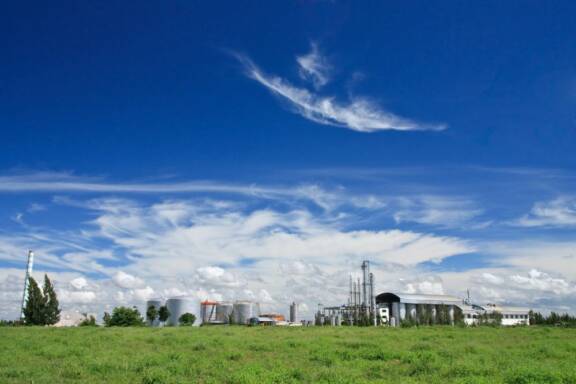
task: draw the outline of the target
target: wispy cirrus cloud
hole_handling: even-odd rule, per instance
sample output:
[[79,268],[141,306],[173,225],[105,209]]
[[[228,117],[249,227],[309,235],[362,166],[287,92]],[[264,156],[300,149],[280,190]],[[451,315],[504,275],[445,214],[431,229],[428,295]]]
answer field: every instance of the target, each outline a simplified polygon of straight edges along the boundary
[[567,196],[563,196],[549,201],[536,202],[531,209],[529,213],[511,222],[512,225],[527,227],[569,227],[576,226],[576,198]]
[[[396,210],[393,215],[394,219],[397,223],[408,222],[431,225],[436,225],[446,227],[451,227],[467,225],[480,225],[477,223],[472,223],[474,219],[483,214],[483,210],[472,200],[465,198],[454,196],[448,197],[444,196],[424,195],[419,196],[395,198]],[[486,223],[481,224],[486,225]]]
[[[338,102],[334,96],[324,96],[293,85],[288,81],[277,76],[267,74],[263,71],[246,55],[235,53],[234,55],[244,67],[246,75],[257,82],[288,103],[295,112],[306,118],[319,124],[343,127],[360,132],[372,132],[384,130],[414,131],[419,130],[441,130],[447,127],[443,124],[424,124],[397,116],[385,110],[367,97],[354,96],[347,102]],[[318,84],[318,79],[327,80],[323,77],[319,77],[318,68],[313,66],[314,60],[305,60],[306,70],[302,69],[307,76],[312,77]]]
[[316,89],[319,89],[328,83],[330,79],[331,66],[326,58],[321,54],[317,43],[313,42],[311,44],[311,50],[308,54],[297,56],[296,60],[299,66],[299,73],[301,78],[305,80],[311,81]]

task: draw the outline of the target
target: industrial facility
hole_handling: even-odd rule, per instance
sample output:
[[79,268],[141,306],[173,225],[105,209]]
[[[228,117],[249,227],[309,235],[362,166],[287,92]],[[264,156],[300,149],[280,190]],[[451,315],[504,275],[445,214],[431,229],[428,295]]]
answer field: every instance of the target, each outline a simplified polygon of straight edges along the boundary
[[[259,303],[250,301],[211,301],[207,300],[200,302],[200,311],[199,324],[204,325],[280,325],[291,326],[310,325],[331,326],[352,325],[375,326],[427,325],[440,324],[453,325],[457,323],[473,325],[497,321],[503,326],[529,325],[529,308],[500,306],[495,304],[480,305],[472,302],[469,293],[466,299],[448,295],[441,295],[387,292],[376,294],[374,274],[370,272],[370,262],[366,260],[361,263],[361,278],[354,279],[350,276],[349,285],[349,297],[345,304],[338,306],[324,306],[319,303],[314,322],[298,320],[298,306],[294,301],[290,305],[288,322],[283,314],[261,312]],[[164,305],[170,313],[165,325],[178,326],[182,315],[187,313],[196,314],[199,302],[194,298],[181,296],[166,299],[151,299],[146,302],[146,308],[155,307],[157,311]],[[27,299],[29,279],[32,274],[34,254],[30,249],[28,256],[21,309],[22,318]],[[148,326],[160,326],[160,319],[148,320]]]
[[[231,324],[240,325],[301,325],[296,320],[296,304],[292,303],[291,317],[291,321],[286,321],[284,315],[273,313],[261,313],[260,307],[259,303],[248,301],[222,302],[205,300],[200,303],[200,315],[199,319],[201,325],[227,325]],[[170,315],[165,325],[171,326],[175,326],[179,325],[179,320],[182,315],[186,313],[196,313],[197,307],[197,301],[191,298],[185,297],[176,297],[167,299],[165,303],[160,299],[152,299],[147,301],[146,307],[154,306],[158,311],[161,306],[166,305]],[[159,319],[153,321],[148,320],[148,325],[153,326],[160,326]]]
[[349,298],[346,304],[339,306],[331,306],[325,307],[319,304],[315,319],[315,324],[335,326],[346,325],[375,325],[396,327],[405,324],[418,325],[444,324],[453,325],[457,322],[461,322],[467,325],[475,325],[484,322],[488,323],[498,318],[501,325],[507,326],[514,325],[529,325],[529,308],[500,306],[493,304],[480,305],[473,304],[469,296],[465,299],[447,295],[440,295],[386,292],[375,295],[374,276],[370,271],[370,261],[364,261],[361,266],[363,278],[356,281],[350,278]]

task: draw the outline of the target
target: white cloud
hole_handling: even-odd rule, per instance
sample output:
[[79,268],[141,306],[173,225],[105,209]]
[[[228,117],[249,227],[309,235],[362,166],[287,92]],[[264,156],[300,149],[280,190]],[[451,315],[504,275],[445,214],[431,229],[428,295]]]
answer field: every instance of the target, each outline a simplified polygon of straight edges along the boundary
[[571,279],[576,279],[576,242],[572,241],[525,239],[514,241],[503,241],[499,242],[493,241],[482,245],[483,251],[492,256],[493,259],[503,265],[526,270],[536,269],[551,273],[561,274]]
[[112,280],[118,287],[123,288],[141,288],[144,284],[143,280],[134,276],[129,274],[122,271],[118,271],[113,277]]
[[311,44],[311,51],[305,55],[297,56],[296,60],[299,66],[299,73],[302,79],[311,81],[316,89],[320,88],[329,83],[331,66],[326,59],[320,52],[317,44],[313,42]]
[[471,224],[471,221],[482,214],[483,210],[477,207],[473,201],[459,197],[453,197],[424,195],[409,197],[397,198],[392,201],[394,213],[394,218],[397,223],[408,222],[449,227],[460,226],[466,224]]
[[224,269],[216,266],[208,266],[204,267],[197,268],[197,274],[196,278],[200,283],[207,284],[212,286],[234,288],[244,286],[246,283],[236,276],[235,274]]
[[149,286],[145,286],[147,287],[139,289],[134,289],[133,292],[134,298],[139,301],[142,302],[151,298],[155,296],[155,293],[154,289]]
[[426,276],[415,279],[407,280],[403,280],[405,287],[403,292],[408,293],[436,294],[444,294],[444,288],[442,280],[436,276]]
[[73,291],[61,289],[57,291],[59,301],[64,304],[86,304],[94,302],[96,299],[96,293],[92,291]]
[[204,181],[140,183],[118,183],[110,182],[100,179],[80,177],[65,173],[32,173],[30,174],[21,174],[0,176],[0,192],[36,191],[51,192],[99,192],[104,193],[108,192],[115,193],[209,193],[236,194],[256,196],[283,195],[291,192],[282,189],[262,188],[251,185],[242,185],[222,184]]
[[537,227],[541,226],[560,227],[568,227],[576,225],[576,198],[563,196],[550,201],[535,203],[529,214],[522,216],[511,224],[525,227]]
[[421,124],[395,115],[386,111],[367,98],[363,97],[354,97],[347,103],[337,102],[334,97],[317,95],[303,88],[298,88],[280,77],[267,75],[256,66],[248,57],[241,55],[235,55],[244,66],[247,76],[261,84],[273,93],[289,103],[297,113],[308,119],[320,124],[344,127],[360,132],[372,132],[380,130],[400,130],[404,131],[419,130],[443,130],[446,125],[433,125]]
[[82,277],[78,277],[70,281],[70,283],[69,283],[72,288],[76,290],[81,290],[87,287],[88,285],[88,283],[86,279]]

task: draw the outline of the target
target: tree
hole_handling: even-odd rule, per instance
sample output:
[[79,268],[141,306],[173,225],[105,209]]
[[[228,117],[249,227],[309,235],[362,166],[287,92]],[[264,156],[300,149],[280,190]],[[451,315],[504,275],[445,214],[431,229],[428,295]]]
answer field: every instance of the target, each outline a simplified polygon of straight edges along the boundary
[[154,305],[150,305],[147,309],[146,314],[146,318],[150,325],[153,325],[154,321],[158,318],[158,311]]
[[82,322],[80,322],[79,326],[97,326],[95,317],[93,315],[87,316],[87,314],[84,314],[85,318]]
[[179,319],[179,324],[182,326],[192,326],[196,320],[196,316],[194,314],[190,313],[186,313],[182,315],[181,315]]
[[107,327],[108,326],[120,326],[124,327],[131,326],[144,326],[144,321],[140,313],[136,307],[131,308],[125,307],[116,307],[113,311],[108,321],[104,320]]
[[106,312],[104,312],[103,319],[104,325],[108,327],[111,326],[111,317],[110,313]]
[[166,321],[167,321],[170,316],[170,312],[167,307],[167,306],[164,305],[159,308],[158,315],[159,319],[164,325]]
[[52,325],[56,323],[60,320],[60,311],[59,304],[56,293],[54,287],[52,283],[45,273],[43,292],[45,305],[44,312],[44,324],[48,325]]
[[45,307],[45,299],[37,283],[33,277],[29,277],[29,283],[27,295],[27,299],[23,313],[24,313],[24,321],[26,325],[45,325],[45,319],[44,315]]

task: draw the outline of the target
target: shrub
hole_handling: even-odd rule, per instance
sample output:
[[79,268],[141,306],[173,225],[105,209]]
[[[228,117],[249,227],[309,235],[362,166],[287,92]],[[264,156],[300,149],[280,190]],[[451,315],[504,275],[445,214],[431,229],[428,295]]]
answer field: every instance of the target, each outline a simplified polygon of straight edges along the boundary
[[97,326],[95,317],[92,315],[88,316],[90,317],[86,316],[86,318],[78,325],[81,326]]
[[114,326],[144,326],[144,321],[140,313],[136,307],[130,308],[121,306],[123,307],[115,307],[111,316],[106,313],[104,319],[105,325],[109,327]]
[[182,326],[192,326],[196,320],[196,316],[194,314],[190,313],[186,313],[182,315],[181,315],[179,319],[179,324]]

